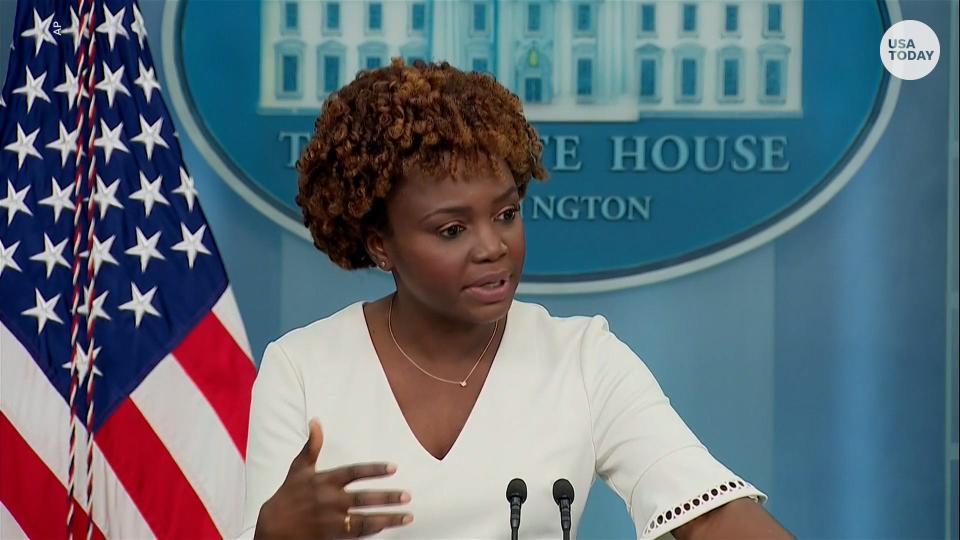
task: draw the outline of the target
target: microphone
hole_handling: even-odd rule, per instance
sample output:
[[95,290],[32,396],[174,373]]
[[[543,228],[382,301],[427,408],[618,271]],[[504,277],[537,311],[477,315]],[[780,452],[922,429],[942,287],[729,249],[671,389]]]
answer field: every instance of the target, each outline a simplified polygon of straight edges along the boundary
[[515,478],[508,483],[506,491],[506,498],[510,505],[510,514],[511,536],[511,540],[517,540],[520,521],[520,516],[521,506],[525,501],[527,497],[527,487],[524,481],[519,478]]
[[553,498],[559,507],[561,522],[561,526],[564,540],[569,540],[572,520],[571,519],[571,505],[574,499],[574,488],[567,479],[561,478],[556,481],[553,485]]

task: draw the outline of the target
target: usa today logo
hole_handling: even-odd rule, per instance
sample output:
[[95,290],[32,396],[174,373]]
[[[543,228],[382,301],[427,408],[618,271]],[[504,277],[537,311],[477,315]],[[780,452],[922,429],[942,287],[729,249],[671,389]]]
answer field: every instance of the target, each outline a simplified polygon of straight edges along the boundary
[[887,71],[899,79],[908,80],[914,80],[922,78],[929,74],[937,64],[940,54],[940,44],[937,36],[931,28],[922,22],[915,20],[904,20],[893,25],[885,33],[881,41],[880,50],[881,60]]

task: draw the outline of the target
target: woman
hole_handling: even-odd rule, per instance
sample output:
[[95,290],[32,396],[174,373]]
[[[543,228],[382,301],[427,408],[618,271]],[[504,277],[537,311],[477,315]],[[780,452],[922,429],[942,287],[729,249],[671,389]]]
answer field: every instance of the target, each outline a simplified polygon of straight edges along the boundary
[[519,100],[487,75],[464,73],[444,63],[407,65],[395,59],[390,67],[366,72],[328,99],[316,124],[316,133],[299,160],[300,190],[297,199],[317,247],[346,270],[374,267],[393,274],[397,292],[372,303],[356,302],[328,318],[291,332],[267,347],[253,394],[247,464],[245,527],[259,538],[347,538],[378,534],[385,538],[503,538],[511,534],[505,488],[512,477],[524,478],[528,488],[519,538],[560,538],[560,519],[551,491],[554,480],[567,477],[576,489],[573,507],[574,532],[592,482],[598,474],[624,499],[636,524],[638,537],[717,538],[790,538],[756,501],[766,497],[712,458],[678,417],[643,363],[609,331],[603,316],[554,318],[541,306],[513,300],[523,267],[526,246],[519,205],[531,178],[546,179],[537,133],[524,118]]

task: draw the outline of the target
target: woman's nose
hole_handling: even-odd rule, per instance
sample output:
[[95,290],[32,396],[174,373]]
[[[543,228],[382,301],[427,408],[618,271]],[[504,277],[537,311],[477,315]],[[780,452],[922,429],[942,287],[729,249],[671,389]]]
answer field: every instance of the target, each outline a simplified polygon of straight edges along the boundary
[[500,231],[496,230],[492,224],[484,227],[479,227],[477,245],[475,248],[475,258],[479,260],[496,260],[502,257],[507,251],[507,245]]

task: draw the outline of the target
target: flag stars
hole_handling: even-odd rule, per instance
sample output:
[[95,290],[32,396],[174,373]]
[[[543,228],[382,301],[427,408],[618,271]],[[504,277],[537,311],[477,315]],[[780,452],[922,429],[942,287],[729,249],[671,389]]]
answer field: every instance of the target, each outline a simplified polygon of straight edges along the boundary
[[25,197],[30,189],[30,185],[25,186],[22,190],[17,191],[11,181],[7,179],[7,195],[2,199],[0,199],[0,208],[4,208],[7,213],[7,224],[11,224],[17,213],[21,212],[32,217],[32,212],[27,205],[25,201]]
[[47,74],[44,72],[35,78],[28,65],[26,68],[26,80],[24,86],[12,90],[14,94],[21,94],[25,95],[27,101],[27,105],[26,109],[28,113],[31,109],[34,102],[38,98],[50,103],[50,98],[42,88]]
[[[78,380],[82,383],[85,379],[91,363],[90,356],[92,356],[94,361],[103,347],[95,347],[91,354],[82,346],[76,347],[76,356],[75,360],[78,377]],[[92,371],[95,377],[104,375],[95,364]],[[66,362],[61,367],[70,370],[72,366],[71,362]]]
[[71,25],[61,31],[61,35],[65,34],[71,36],[74,44],[74,53],[76,53],[79,47],[81,39],[80,35],[87,36],[88,34],[87,28],[84,28],[82,34],[80,31],[79,19],[75,10],[72,6],[70,9]]
[[8,246],[5,246],[0,238],[0,277],[2,277],[5,268],[9,268],[15,271],[22,272],[22,270],[19,266],[14,258],[14,255],[21,241],[17,241]]
[[194,232],[190,232],[184,223],[181,223],[181,227],[182,241],[172,246],[172,250],[184,252],[187,257],[189,267],[192,269],[196,258],[199,253],[211,255],[211,252],[203,245],[202,241],[205,231],[206,225],[202,225]]
[[43,263],[46,267],[46,276],[48,279],[57,265],[67,268],[71,268],[62,254],[67,242],[67,238],[64,238],[59,244],[54,244],[46,233],[44,233],[44,249],[40,252],[30,257],[30,260]]
[[140,200],[143,203],[146,216],[149,217],[153,207],[157,203],[169,206],[169,202],[161,192],[161,188],[162,176],[158,175],[152,182],[147,180],[145,175],[141,170],[140,175],[140,184],[141,188],[130,195],[130,199]]
[[185,169],[181,165],[180,170],[180,178],[181,184],[171,192],[184,196],[189,211],[192,211],[195,199],[197,195],[197,191],[195,187],[194,180],[190,177]]
[[66,161],[70,154],[76,151],[76,146],[80,128],[78,126],[73,132],[68,132],[62,121],[59,124],[59,138],[48,143],[45,147],[59,151],[61,159],[61,167],[65,166]]
[[130,96],[131,95],[127,87],[123,84],[122,80],[125,68],[123,64],[115,71],[111,70],[107,64],[103,61],[102,66],[103,72],[102,79],[96,84],[95,89],[106,93],[109,106],[112,107],[117,92]]
[[91,295],[90,286],[84,287],[84,302],[77,308],[77,313],[84,316],[88,316],[88,313],[92,312],[91,320],[101,319],[110,320],[112,319],[106,312],[103,307],[107,297],[109,294],[109,290],[105,291],[94,299],[90,300]]
[[141,271],[145,272],[148,265],[151,259],[165,260],[165,257],[158,251],[157,246],[161,234],[160,230],[148,239],[144,234],[139,227],[136,227],[136,234],[137,238],[136,245],[131,247],[124,252],[132,256],[139,257],[141,266]]
[[85,87],[78,83],[78,77],[73,72],[68,64],[64,65],[64,82],[54,88],[55,92],[66,94],[68,107],[72,109],[76,104],[78,95],[84,97],[88,95]]
[[28,38],[33,38],[35,42],[35,56],[38,54],[41,47],[44,42],[50,43],[56,45],[56,43],[50,31],[50,26],[54,15],[52,14],[45,19],[42,19],[37,10],[33,9],[33,16],[34,26],[31,28],[22,32],[20,36]]
[[62,319],[56,314],[55,309],[61,295],[57,294],[48,300],[44,298],[38,289],[35,289],[35,307],[24,310],[21,314],[27,316],[33,317],[37,319],[38,326],[37,335],[41,333],[48,321],[52,321],[56,323],[63,324]]
[[147,68],[143,63],[142,59],[138,59],[139,65],[139,75],[134,81],[135,84],[141,88],[145,96],[146,101],[148,104],[151,102],[152,94],[154,90],[160,91],[160,86],[156,79],[155,72],[153,67]]
[[119,310],[129,311],[133,312],[135,320],[135,325],[138,329],[145,314],[160,317],[160,313],[153,307],[152,302],[154,296],[157,291],[157,285],[145,293],[141,292],[135,283],[131,283],[131,300],[119,306]]
[[58,221],[63,209],[67,208],[71,210],[75,210],[75,206],[71,199],[72,191],[69,181],[66,188],[61,188],[58,184],[55,178],[51,178],[51,195],[37,202],[40,204],[52,207],[54,214],[54,222]]
[[41,158],[41,156],[34,146],[34,142],[40,131],[39,127],[28,135],[24,132],[19,123],[17,125],[17,140],[6,145],[4,149],[16,153],[18,157],[18,171],[20,170],[27,156],[32,156],[37,158]]
[[[117,235],[112,235],[102,242],[94,235],[92,253],[95,274],[99,271],[100,267],[103,263],[108,263],[119,266],[118,261],[114,258],[110,252],[114,241]],[[84,258],[90,256],[90,251],[85,251],[79,255]]]
[[129,39],[129,35],[123,25],[123,20],[126,8],[121,8],[115,15],[104,3],[103,12],[104,22],[97,27],[96,31],[107,35],[111,52],[114,47],[117,35],[119,35]]
[[136,2],[133,5],[133,14],[134,20],[131,26],[131,30],[137,35],[139,47],[143,50],[144,44],[144,40],[147,36],[147,33],[142,15],[138,8]]
[[149,124],[144,117],[140,114],[139,119],[141,131],[138,135],[131,138],[130,141],[140,143],[144,145],[148,159],[152,159],[152,153],[155,146],[160,146],[169,149],[168,145],[162,137],[160,133],[162,129],[163,117],[158,118],[153,124]]
[[104,218],[107,212],[111,207],[121,209],[123,209],[123,205],[119,201],[115,195],[120,184],[120,179],[118,178],[107,187],[101,178],[98,174],[97,179],[97,191],[93,195],[93,199],[100,211],[100,220]]
[[120,133],[122,129],[122,122],[119,120],[114,128],[109,128],[105,121],[101,118],[100,122],[101,134],[94,143],[94,146],[103,148],[107,165],[110,160],[111,156],[114,151],[119,151],[129,153],[129,149],[126,146],[120,139]]

